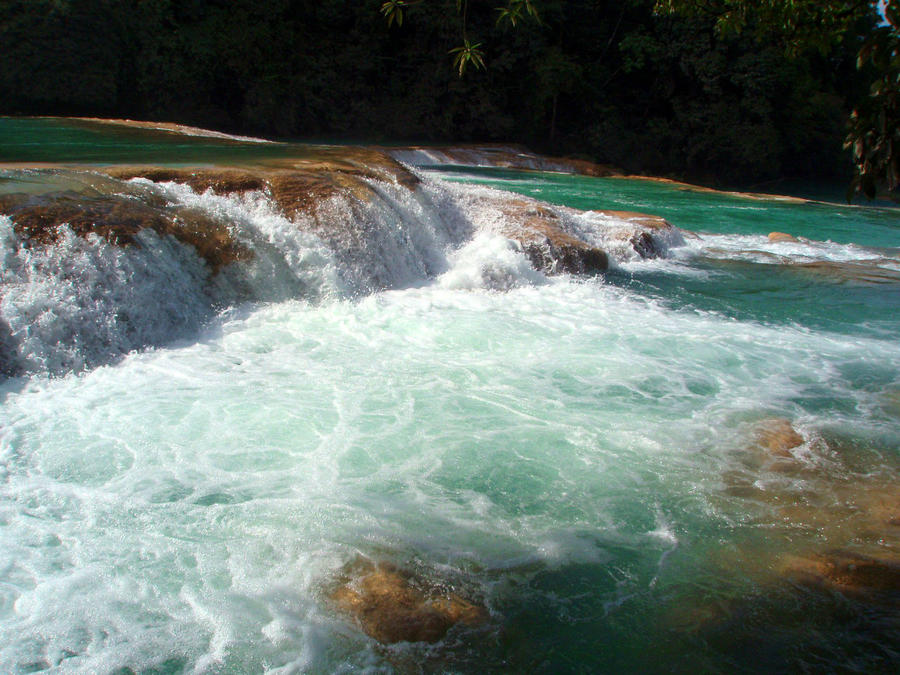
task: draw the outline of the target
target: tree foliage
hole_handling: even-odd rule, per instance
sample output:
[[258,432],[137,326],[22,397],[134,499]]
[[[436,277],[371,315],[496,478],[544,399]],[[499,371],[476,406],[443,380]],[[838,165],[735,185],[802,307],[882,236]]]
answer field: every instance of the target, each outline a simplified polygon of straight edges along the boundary
[[855,172],[850,192],[860,191],[870,198],[875,196],[880,186],[884,186],[890,191],[896,191],[900,180],[900,8],[893,2],[887,4],[885,14],[886,24],[876,28],[860,49],[857,64],[860,69],[870,65],[876,76],[870,88],[870,99],[852,112],[850,128],[844,146],[850,148],[853,154]]
[[[784,59],[784,46],[771,35],[761,41],[748,31],[720,33],[712,16],[654,14],[655,0],[531,0],[538,22],[527,6],[496,0],[408,0],[400,6],[404,17],[388,25],[383,0],[109,0],[0,0],[0,114],[82,114],[176,121],[235,132],[310,139],[421,142],[518,142],[552,154],[575,154],[637,171],[742,185],[781,177],[849,177],[852,168],[841,146],[852,102],[869,97],[854,67],[859,46],[847,38],[823,53],[817,49]],[[455,58],[467,38],[470,49],[462,79]],[[488,68],[477,68],[476,55]]]
[[[468,35],[468,14],[469,4],[468,0],[456,0],[456,12],[461,18],[460,29],[462,44],[449,51],[453,58],[453,64],[461,78],[469,65],[479,70],[485,68],[483,42],[472,43]],[[515,28],[526,16],[540,23],[539,14],[535,3],[531,0],[507,0],[507,5],[494,8],[498,12],[497,25],[507,24]],[[396,23],[398,28],[403,25],[404,13],[426,0],[386,0],[381,6],[381,12],[387,20],[388,27]]]
[[[851,114],[844,147],[852,151],[854,174],[848,194],[848,201],[858,191],[873,199],[881,189],[893,194],[900,183],[900,66],[900,8],[896,0],[881,3],[876,0],[766,0],[761,2],[748,0],[656,0],[657,13],[677,13],[712,17],[719,34],[752,32],[759,41],[780,42],[792,58],[814,49],[825,55],[836,43],[856,37],[861,27],[868,32],[858,53],[857,68],[868,73],[872,80],[868,97],[860,100]],[[876,26],[880,7],[884,12],[884,21]]]
[[759,39],[780,41],[789,53],[796,54],[815,49],[825,54],[836,42],[840,42],[856,22],[863,18],[873,16],[877,10],[878,0],[656,0],[655,9],[658,13],[685,13],[707,17],[713,20],[719,34],[754,32]]

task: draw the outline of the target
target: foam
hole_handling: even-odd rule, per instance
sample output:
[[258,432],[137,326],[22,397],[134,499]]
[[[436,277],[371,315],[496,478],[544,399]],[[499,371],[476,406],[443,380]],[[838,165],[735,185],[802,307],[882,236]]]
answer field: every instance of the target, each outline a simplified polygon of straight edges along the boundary
[[[41,252],[20,245],[8,219],[2,219],[4,271],[15,276],[3,315],[13,329],[38,341],[30,353],[36,369],[79,357],[96,366],[76,373],[5,380],[0,392],[0,671],[39,668],[66,672],[113,672],[120,668],[247,672],[384,672],[417,662],[432,670],[520,666],[528,659],[491,647],[522,630],[530,643],[567,633],[613,651],[626,640],[653,651],[635,624],[658,625],[673,589],[695,588],[722,598],[703,541],[743,554],[741,579],[789,545],[844,545],[840,527],[788,521],[780,505],[791,498],[841,504],[876,477],[879,486],[896,485],[900,432],[887,388],[900,378],[900,345],[864,329],[850,336],[791,325],[770,325],[686,309],[598,279],[546,278],[530,269],[517,245],[497,233],[496,190],[427,184],[415,193],[377,183],[378,202],[363,208],[343,200],[325,206],[328,218],[362,214],[387,263],[348,259],[277,212],[262,193],[231,197],[195,193],[182,186],[135,184],[174,203],[201,209],[226,222],[258,258],[216,281],[185,246],[148,234],[139,248],[120,249],[62,231],[60,243]],[[454,633],[436,646],[379,647],[329,606],[327,589],[346,563],[360,555],[384,559],[474,591],[492,612],[483,634]],[[82,343],[105,329],[96,320],[133,305],[147,308],[138,326],[167,328],[145,288],[190,308],[196,323],[154,349],[134,351],[134,345],[159,340],[153,333],[99,354],[66,350],[65,329],[80,325]],[[778,464],[754,443],[753,425],[773,415],[789,418],[806,442]],[[692,255],[732,238],[670,241],[670,261],[620,264],[690,269]],[[603,219],[558,208],[559,219],[582,234],[603,237]],[[811,247],[814,255],[831,255],[828,243]]]

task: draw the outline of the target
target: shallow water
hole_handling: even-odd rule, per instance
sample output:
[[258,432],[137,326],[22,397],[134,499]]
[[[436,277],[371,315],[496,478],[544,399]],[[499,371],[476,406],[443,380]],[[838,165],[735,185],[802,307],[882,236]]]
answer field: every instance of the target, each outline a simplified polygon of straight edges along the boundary
[[[678,672],[779,672],[801,670],[891,672],[899,662],[896,603],[796,583],[779,572],[784,558],[840,548],[883,557],[897,552],[897,530],[877,514],[879,500],[892,499],[900,470],[900,283],[897,279],[900,216],[891,210],[760,202],[674,190],[671,186],[540,174],[471,174],[471,179],[584,209],[621,208],[659,213],[694,233],[659,261],[620,257],[602,279],[548,278],[530,270],[522,254],[482,227],[484,188],[452,186],[430,171],[428,182],[414,199],[387,185],[377,212],[379,261],[344,260],[276,214],[263,196],[239,198],[196,195],[183,186],[129,184],[225,218],[258,253],[255,265],[215,280],[183,247],[150,236],[138,252],[66,237],[45,253],[23,247],[5,221],[3,321],[28,334],[31,371],[0,383],[0,666],[6,672]],[[483,627],[457,626],[438,644],[379,645],[332,606],[327,592],[346,564],[361,555],[400,565],[486,606],[491,618]],[[774,461],[754,435],[761,419],[788,417],[805,442]],[[776,229],[813,241],[773,245],[764,236]],[[601,236],[602,216],[585,214],[574,223]],[[28,175],[39,182],[58,181],[59,174]],[[131,328],[114,318],[127,309]]]

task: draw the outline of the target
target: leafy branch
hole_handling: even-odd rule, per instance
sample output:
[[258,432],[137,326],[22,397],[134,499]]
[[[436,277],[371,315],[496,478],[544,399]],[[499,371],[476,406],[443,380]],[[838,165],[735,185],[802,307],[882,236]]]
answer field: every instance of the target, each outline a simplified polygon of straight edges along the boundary
[[406,10],[410,7],[421,3],[424,0],[388,0],[382,4],[380,10],[387,20],[389,28],[395,22],[398,26],[402,26],[404,14],[404,10]]
[[[462,44],[447,52],[453,56],[453,67],[457,70],[460,77],[464,76],[466,70],[469,66],[479,69],[485,68],[484,42],[471,42],[467,32],[468,0],[456,0],[456,12],[461,18],[461,32]],[[528,18],[540,24],[541,20],[537,5],[534,0],[508,0],[505,6],[495,8],[498,13],[497,26],[505,23],[517,28],[519,23]],[[402,26],[404,18],[410,7],[420,4],[425,0],[386,0],[381,6],[380,11],[384,16],[390,28],[395,22],[398,27]]]
[[877,77],[871,86],[869,100],[853,111],[844,145],[845,149],[851,150],[855,166],[855,174],[848,193],[848,200],[858,191],[873,199],[882,184],[890,194],[900,186],[900,7],[893,3],[888,3],[885,9],[887,24],[877,27],[864,43],[859,52],[857,65],[860,69],[869,65],[876,71]]
[[485,68],[484,59],[484,52],[480,49],[482,43],[471,44],[468,39],[464,39],[464,44],[449,51],[450,54],[454,54],[454,68],[457,68],[460,78],[464,75],[466,67],[470,65],[480,69]]
[[497,24],[499,25],[504,22],[508,22],[511,26],[516,27],[518,23],[522,20],[523,16],[529,16],[540,24],[540,17],[537,9],[534,3],[529,0],[509,0],[507,7],[497,7],[496,9],[499,13]]
[[851,151],[855,170],[848,194],[849,201],[858,191],[873,199],[882,187],[892,194],[900,185],[900,4],[895,0],[880,3],[874,0],[704,0],[656,0],[654,10],[658,14],[704,15],[713,19],[719,35],[752,30],[760,40],[767,35],[776,35],[783,41],[788,57],[794,57],[813,49],[825,55],[834,44],[850,36],[860,20],[879,22],[879,5],[885,19],[869,33],[858,54],[857,67],[861,70],[867,68],[876,75],[868,99],[860,103],[850,117],[844,148]]

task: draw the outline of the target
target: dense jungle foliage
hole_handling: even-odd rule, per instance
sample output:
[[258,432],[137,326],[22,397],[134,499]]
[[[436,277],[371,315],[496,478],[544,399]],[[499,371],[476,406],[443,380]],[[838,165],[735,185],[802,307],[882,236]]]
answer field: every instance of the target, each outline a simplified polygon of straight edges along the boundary
[[856,101],[866,98],[871,80],[855,68],[861,42],[850,37],[827,49],[786,57],[783,45],[750,34],[717,31],[715,18],[702,13],[654,14],[654,0],[541,0],[540,21],[498,22],[497,2],[469,2],[465,38],[482,45],[486,69],[471,69],[461,79],[450,52],[459,47],[461,28],[455,0],[432,0],[416,5],[414,20],[388,24],[376,0],[0,0],[0,114],[96,115],[176,121],[229,131],[295,138],[389,142],[518,142],[551,154],[574,154],[640,172],[678,175],[717,184],[761,182],[777,178],[850,178],[852,163],[842,147],[848,116]]

